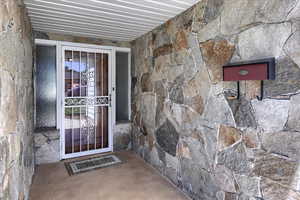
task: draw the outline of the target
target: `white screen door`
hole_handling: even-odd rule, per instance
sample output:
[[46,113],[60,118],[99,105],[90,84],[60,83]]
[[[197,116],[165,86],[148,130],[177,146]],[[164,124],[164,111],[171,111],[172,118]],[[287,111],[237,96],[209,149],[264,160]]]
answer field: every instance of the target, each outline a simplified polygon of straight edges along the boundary
[[112,151],[111,122],[111,80],[111,51],[107,50],[72,47],[63,46],[62,51],[62,81],[63,85],[62,92],[63,105],[61,134],[62,142],[62,159]]

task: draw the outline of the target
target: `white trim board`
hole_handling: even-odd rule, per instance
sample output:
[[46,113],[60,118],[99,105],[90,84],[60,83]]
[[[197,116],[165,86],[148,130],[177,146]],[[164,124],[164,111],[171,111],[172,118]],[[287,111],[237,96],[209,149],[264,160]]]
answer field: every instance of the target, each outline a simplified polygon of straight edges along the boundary
[[72,42],[62,41],[53,40],[41,39],[35,39],[35,44],[38,45],[39,45],[58,46],[69,46],[80,47],[102,49],[106,49],[113,50],[113,49],[117,51],[127,52],[131,52],[131,48],[123,47],[112,46],[102,45],[97,45],[93,44]]

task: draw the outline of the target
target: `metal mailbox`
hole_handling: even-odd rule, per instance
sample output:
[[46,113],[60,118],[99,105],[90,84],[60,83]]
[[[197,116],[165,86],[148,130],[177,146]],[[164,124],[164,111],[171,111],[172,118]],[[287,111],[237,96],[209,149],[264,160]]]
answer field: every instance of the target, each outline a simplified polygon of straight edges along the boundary
[[275,80],[275,58],[269,58],[265,59],[257,60],[243,62],[231,63],[227,65],[223,66],[223,80],[226,81],[237,81],[237,85],[238,93],[237,100],[239,97],[239,81],[246,80],[260,80],[261,82],[261,96],[256,98],[260,100],[264,99],[263,98],[263,80]]
[[242,62],[229,64],[223,67],[223,80],[226,81],[230,81],[251,80],[274,80],[275,78],[275,61],[274,57],[269,59],[265,59],[253,61]]

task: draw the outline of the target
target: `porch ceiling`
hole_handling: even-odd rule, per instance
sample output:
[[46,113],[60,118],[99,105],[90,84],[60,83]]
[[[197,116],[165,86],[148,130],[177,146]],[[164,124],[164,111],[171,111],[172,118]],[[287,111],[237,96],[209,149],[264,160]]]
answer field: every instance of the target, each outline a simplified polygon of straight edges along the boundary
[[24,0],[34,30],[38,31],[58,33],[70,35],[107,39],[119,41],[131,41],[165,22],[169,19],[181,13],[199,1],[200,0]]

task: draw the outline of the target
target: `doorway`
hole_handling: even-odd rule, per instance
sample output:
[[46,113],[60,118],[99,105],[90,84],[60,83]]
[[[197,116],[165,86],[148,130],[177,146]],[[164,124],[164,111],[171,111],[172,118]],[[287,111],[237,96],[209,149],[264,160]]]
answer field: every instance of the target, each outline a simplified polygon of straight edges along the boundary
[[112,143],[111,139],[112,130],[111,126],[112,118],[112,94],[111,87],[112,83],[111,60],[112,53],[110,50],[89,48],[83,48],[71,46],[62,46],[62,65],[61,81],[62,85],[61,90],[61,94],[63,106],[61,121],[62,159],[112,151]]
[[115,150],[121,150],[130,148],[130,129],[131,97],[131,76],[130,67],[131,59],[130,48],[110,46],[104,46],[89,44],[40,39],[35,39],[37,54],[35,81],[35,127],[39,129],[35,134],[36,138],[47,136],[47,140],[43,143],[42,148],[37,146],[40,163],[49,162],[56,162],[60,160],[100,153],[111,152]]

